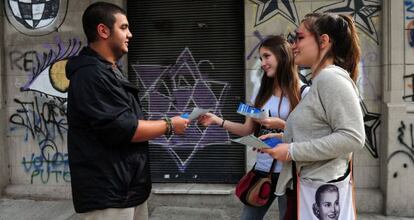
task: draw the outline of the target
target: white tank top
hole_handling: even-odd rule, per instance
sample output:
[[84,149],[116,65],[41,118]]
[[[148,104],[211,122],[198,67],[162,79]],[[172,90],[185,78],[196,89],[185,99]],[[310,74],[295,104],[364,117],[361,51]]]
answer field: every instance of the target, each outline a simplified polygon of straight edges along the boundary
[[[282,101],[280,107],[280,115],[279,112],[279,103],[280,97],[274,96],[272,95],[262,108],[266,111],[270,111],[270,115],[273,117],[278,117],[285,121],[286,121],[287,118],[289,114],[290,106],[289,100],[285,97],[282,98]],[[267,172],[270,170],[273,159],[269,154],[261,153],[257,153],[257,157],[256,161],[255,170],[259,170],[262,171]],[[282,163],[278,160],[275,168],[274,172],[279,174],[282,168]],[[306,87],[302,93],[301,96],[302,98],[306,95],[310,88],[311,87]]]

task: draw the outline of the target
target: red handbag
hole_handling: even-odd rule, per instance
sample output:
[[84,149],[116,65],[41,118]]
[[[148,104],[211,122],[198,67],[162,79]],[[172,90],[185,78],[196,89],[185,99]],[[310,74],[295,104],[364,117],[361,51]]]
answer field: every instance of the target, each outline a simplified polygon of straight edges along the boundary
[[245,175],[241,178],[236,187],[235,194],[240,200],[242,202],[247,205],[258,207],[263,206],[268,202],[275,190],[272,186],[272,175],[276,162],[274,159],[270,170],[266,176],[259,175],[254,171],[254,167]]

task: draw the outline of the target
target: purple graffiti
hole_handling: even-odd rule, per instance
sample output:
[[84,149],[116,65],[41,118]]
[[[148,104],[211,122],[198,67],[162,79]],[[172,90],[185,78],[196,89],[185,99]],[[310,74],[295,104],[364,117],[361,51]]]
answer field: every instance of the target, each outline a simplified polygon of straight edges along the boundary
[[[141,101],[149,119],[159,119],[165,114],[168,116],[175,116],[190,112],[194,107],[198,107],[206,109],[211,108],[216,115],[221,116],[222,98],[229,86],[227,82],[212,81],[200,72],[199,66],[203,63],[209,63],[213,68],[213,64],[208,61],[204,60],[197,63],[189,49],[185,48],[177,59],[175,64],[170,66],[144,65],[131,65],[137,75],[137,79],[142,88]],[[200,126],[194,121],[186,131],[185,135],[174,135],[167,137],[163,136],[150,142],[165,147],[177,165],[180,172],[184,172],[187,166],[199,149],[211,144],[224,143],[229,140],[229,136],[227,132],[215,126],[211,126],[207,128]],[[185,149],[192,149],[192,153],[183,159],[174,149]]]
[[58,62],[66,59],[73,56],[77,55],[80,50],[82,45],[81,41],[75,38],[69,40],[67,48],[59,37],[55,37],[55,44],[44,44],[43,47],[49,50],[49,51],[42,54],[36,53],[37,65],[33,69],[28,81],[25,85],[21,87],[21,91],[34,91],[38,92],[58,98],[62,98],[65,99],[67,95],[65,89],[60,89],[55,86],[56,82],[53,81],[51,75],[51,68],[54,64]]

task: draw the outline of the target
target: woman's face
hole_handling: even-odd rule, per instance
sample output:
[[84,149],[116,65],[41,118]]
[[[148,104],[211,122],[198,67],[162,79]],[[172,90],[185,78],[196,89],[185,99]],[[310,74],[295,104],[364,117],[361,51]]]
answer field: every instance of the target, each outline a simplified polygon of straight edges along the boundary
[[326,193],[322,193],[320,202],[319,207],[320,214],[319,217],[320,220],[338,220],[340,211],[339,202],[339,197],[338,192],[324,192]]
[[268,77],[272,78],[275,76],[278,63],[275,55],[268,49],[264,47],[261,47],[259,51],[260,55],[261,63],[262,70],[263,69]]
[[303,67],[311,67],[316,64],[319,59],[318,55],[319,49],[319,47],[314,36],[307,30],[305,26],[302,22],[296,31],[296,38],[292,46],[294,57],[295,64],[296,64]]

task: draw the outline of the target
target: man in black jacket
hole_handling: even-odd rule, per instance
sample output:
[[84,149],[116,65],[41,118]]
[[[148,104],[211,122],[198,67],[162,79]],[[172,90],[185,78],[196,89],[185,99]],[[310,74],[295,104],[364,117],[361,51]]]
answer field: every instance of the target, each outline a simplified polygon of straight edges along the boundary
[[147,200],[151,190],[151,184],[148,153],[148,140],[167,134],[183,134],[189,121],[178,116],[161,120],[145,120],[137,95],[139,90],[126,79],[119,69],[116,63],[128,50],[128,43],[132,35],[129,30],[125,11],[119,7],[110,3],[98,2],[89,6],[84,13],[82,18],[83,26],[89,45],[83,49],[78,56],[71,58],[68,62],[66,67],[67,77],[70,81],[68,96],[68,142],[69,164],[71,172],[71,179],[72,193],[75,210],[85,219],[148,219]]

